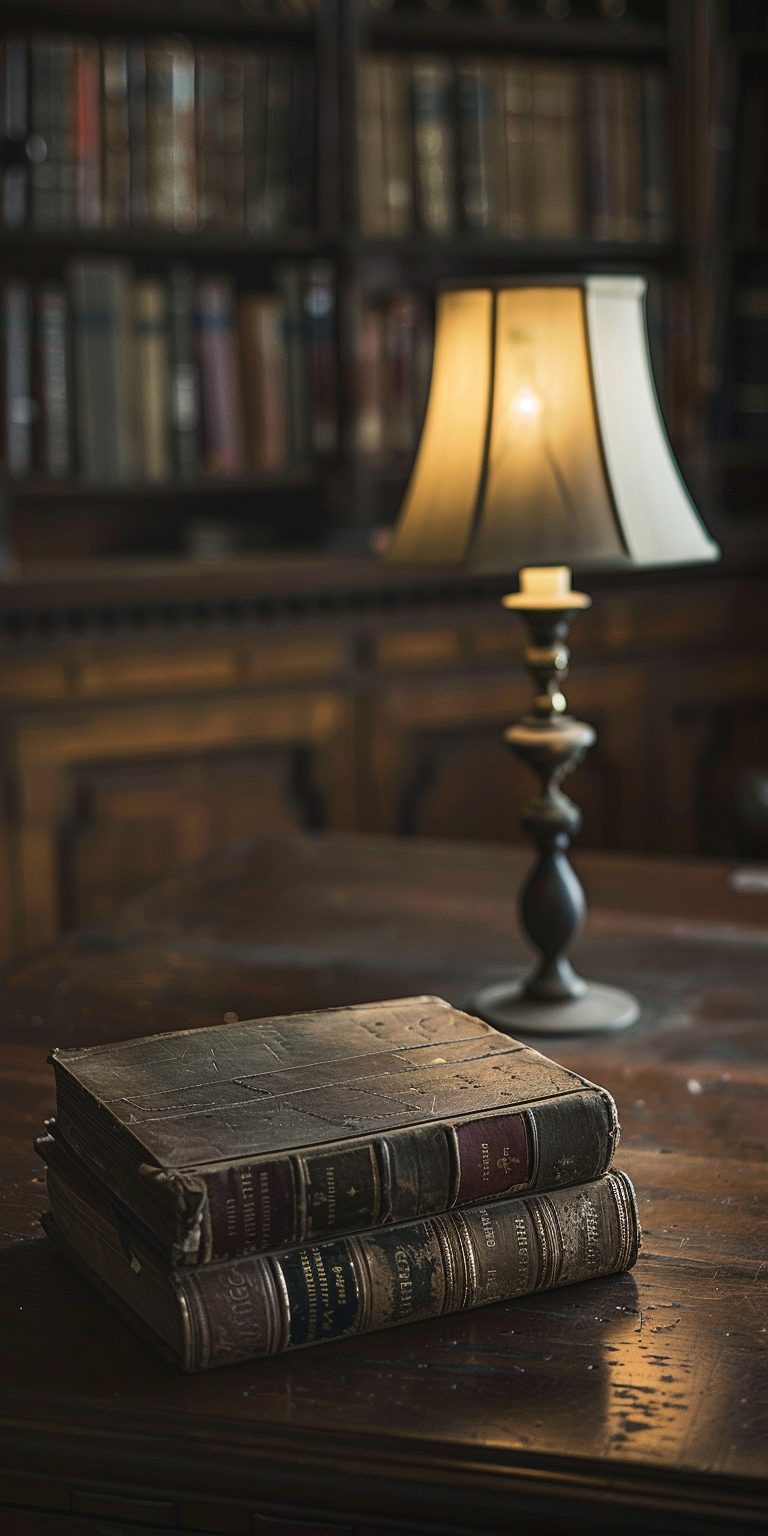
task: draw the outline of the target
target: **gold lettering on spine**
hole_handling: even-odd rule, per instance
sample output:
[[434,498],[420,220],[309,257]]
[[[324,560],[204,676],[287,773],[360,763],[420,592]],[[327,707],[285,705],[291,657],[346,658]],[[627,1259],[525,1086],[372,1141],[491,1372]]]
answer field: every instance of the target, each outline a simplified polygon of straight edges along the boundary
[[301,1267],[307,1290],[309,1311],[308,1322],[308,1342],[314,1342],[317,1337],[317,1293],[314,1276],[307,1252],[303,1250],[299,1255]]
[[514,1220],[514,1228],[517,1241],[518,1253],[518,1289],[520,1294],[525,1294],[530,1288],[530,1248],[527,1225],[523,1216],[516,1216]]

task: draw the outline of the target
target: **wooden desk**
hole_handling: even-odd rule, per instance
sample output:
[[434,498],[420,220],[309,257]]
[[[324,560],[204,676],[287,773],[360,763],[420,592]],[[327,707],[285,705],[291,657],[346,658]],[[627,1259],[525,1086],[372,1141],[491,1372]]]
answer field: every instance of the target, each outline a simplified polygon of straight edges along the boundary
[[607,1085],[617,1096],[624,1130],[620,1161],[637,1183],[645,1232],[642,1257],[630,1275],[195,1378],[176,1377],[116,1321],[38,1232],[45,1185],[29,1141],[54,1103],[46,1050],[53,1044],[94,1042],[194,1024],[431,990],[458,1002],[523,956],[513,932],[513,891],[527,860],[510,848],[379,839],[280,836],[241,845],[186,873],[12,973],[0,985],[4,1031],[0,1136],[4,1175],[0,1276],[4,1358],[0,1370],[0,1531],[11,1536],[82,1536],[127,1531],[302,1532],[315,1520],[345,1533],[424,1532],[725,1532],[766,1530],[768,1515],[768,895],[739,895],[727,886],[728,867],[592,855],[578,860],[593,906],[578,961],[588,974],[636,989],[645,1004],[641,1024],[623,1037],[552,1043],[552,1053]]

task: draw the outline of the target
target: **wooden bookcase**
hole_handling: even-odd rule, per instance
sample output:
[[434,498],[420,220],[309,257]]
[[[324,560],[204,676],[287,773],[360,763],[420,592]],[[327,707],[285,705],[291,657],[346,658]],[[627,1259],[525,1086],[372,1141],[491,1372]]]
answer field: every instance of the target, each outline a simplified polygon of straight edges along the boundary
[[[596,604],[574,630],[573,707],[598,726],[599,744],[572,782],[585,814],[585,846],[765,857],[768,829],[742,802],[744,785],[768,771],[768,645],[765,590],[767,450],[715,439],[712,427],[736,243],[730,229],[741,66],[764,67],[768,44],[732,32],[725,0],[667,0],[668,10],[634,2],[634,20],[601,21],[596,0],[572,0],[573,16],[557,22],[533,9],[495,16],[455,0],[441,14],[412,4],[377,12],[367,0],[322,0],[312,22],[265,12],[254,0],[111,0],[12,0],[3,14],[3,27],[298,41],[316,54],[319,85],[317,227],[264,241],[216,233],[2,231],[0,279],[58,276],[72,252],[127,253],[140,271],[155,273],[183,254],[199,271],[223,270],[256,289],[281,257],[325,257],[336,263],[340,452],[323,464],[275,475],[111,489],[26,481],[4,487],[10,535],[26,558],[0,579],[0,959],[27,952],[230,838],[280,826],[513,839],[528,786],[501,744],[500,732],[528,698],[518,627],[499,610],[501,583],[385,570],[370,557],[371,529],[394,516],[409,467],[403,462],[366,465],[355,448],[356,323],[364,297],[409,288],[429,297],[440,280],[525,271],[641,270],[663,290],[667,352],[665,406],[672,441],[725,559],[716,570],[588,579]],[[675,229],[666,245],[410,238],[365,240],[359,226],[355,103],[362,52],[373,49],[515,53],[532,57],[649,62],[667,69],[673,108]],[[227,517],[236,505],[265,548],[215,563],[181,558],[180,531],[191,516]]]
[[[285,257],[330,257],[337,273],[339,452],[318,465],[265,476],[249,474],[223,480],[100,489],[76,483],[50,484],[35,478],[5,482],[3,493],[9,545],[27,560],[180,552],[180,530],[192,516],[226,517],[233,510],[252,525],[252,546],[367,547],[371,524],[392,520],[407,476],[407,461],[369,467],[356,452],[354,426],[357,386],[355,332],[362,298],[399,289],[417,290],[430,302],[438,281],[499,273],[640,270],[656,284],[665,358],[664,403],[672,440],[717,535],[734,554],[752,560],[764,544],[754,516],[737,516],[742,493],[760,480],[761,452],[711,441],[712,401],[721,364],[727,291],[733,259],[730,225],[733,126],[738,107],[738,56],[768,57],[763,39],[740,38],[729,29],[725,0],[629,0],[626,16],[610,21],[601,16],[599,0],[574,0],[567,19],[553,20],[531,2],[491,15],[473,0],[439,11],[397,0],[385,11],[365,0],[320,0],[313,20],[239,0],[178,0],[173,5],[144,0],[114,0],[107,13],[95,0],[12,0],[3,13],[3,28],[68,30],[104,35],[118,31],[295,43],[314,52],[318,80],[316,226],[266,240],[215,231],[184,234],[152,230],[1,231],[0,276],[57,277],[73,252],[126,253],[140,272],[156,271],[182,256],[201,271],[223,269],[254,288],[266,285],[274,262]],[[468,236],[367,240],[360,232],[356,122],[360,58],[364,50],[507,55],[572,61],[579,68],[601,61],[659,64],[666,72],[672,105],[674,233],[664,244],[569,240],[502,240]]]

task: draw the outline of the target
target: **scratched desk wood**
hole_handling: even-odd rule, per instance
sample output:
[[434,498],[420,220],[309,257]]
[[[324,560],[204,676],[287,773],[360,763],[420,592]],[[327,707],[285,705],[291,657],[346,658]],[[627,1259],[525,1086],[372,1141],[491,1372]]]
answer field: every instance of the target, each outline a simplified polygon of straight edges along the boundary
[[29,1142],[53,1103],[48,1047],[112,1039],[185,1025],[437,990],[458,1004],[524,954],[513,932],[513,894],[528,858],[512,849],[350,837],[261,839],[225,852],[16,970],[0,984],[3,1029],[0,1146],[4,1175],[0,1276],[3,1336],[0,1370],[0,1532],[31,1536],[176,1528],[222,1532],[305,1532],[315,1520],[342,1531],[697,1532],[765,1530],[768,1506],[768,895],[738,895],[727,886],[728,868],[593,855],[578,860],[593,905],[578,959],[591,976],[633,987],[644,1001],[642,1023],[624,1036],[552,1042],[551,1053],[609,1086],[618,1099],[624,1132],[620,1159],[637,1183],[645,1232],[644,1253],[631,1275],[196,1378],[177,1377],[151,1355],[67,1267],[36,1227],[45,1192]]

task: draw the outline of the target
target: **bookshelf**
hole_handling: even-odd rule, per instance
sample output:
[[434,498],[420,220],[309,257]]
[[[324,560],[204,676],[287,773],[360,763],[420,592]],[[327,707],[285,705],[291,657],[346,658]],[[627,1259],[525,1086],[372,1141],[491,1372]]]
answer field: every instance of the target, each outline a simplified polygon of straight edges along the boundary
[[[195,549],[188,530],[202,521],[221,524],[227,554],[285,546],[366,551],[397,510],[415,447],[429,364],[429,320],[435,287],[443,281],[523,271],[642,270],[651,280],[651,324],[658,383],[674,445],[720,539],[751,560],[762,545],[760,466],[768,461],[768,448],[734,425],[734,295],[748,262],[768,272],[768,208],[747,230],[737,209],[745,101],[755,106],[768,80],[768,34],[760,3],[691,0],[522,0],[505,8],[476,0],[421,0],[227,0],[118,0],[106,11],[93,0],[35,0],[5,8],[6,34],[93,39],[103,58],[113,39],[184,40],[199,69],[208,49],[306,60],[314,71],[316,98],[312,216],[267,229],[240,227],[36,227],[33,215],[2,228],[1,281],[26,284],[33,296],[46,284],[66,282],[74,262],[128,262],[136,281],[165,280],[172,267],[185,263],[197,280],[218,274],[233,294],[276,292],[280,271],[291,264],[306,285],[316,262],[332,275],[335,311],[324,336],[326,408],[336,420],[322,447],[285,455],[281,465],[266,470],[244,454],[229,472],[206,473],[205,450],[195,479],[134,474],[119,485],[82,470],[75,443],[66,475],[47,476],[41,463],[39,377],[31,385],[37,420],[27,463],[10,473],[7,450],[1,488],[6,547],[25,561],[67,556],[69,533],[73,558],[181,554]],[[469,227],[462,72],[477,59],[489,67],[570,79],[579,101],[579,212],[560,232]],[[427,228],[417,184],[419,148],[411,141],[413,211],[407,229],[372,230],[363,203],[372,182],[361,133],[368,61],[387,61],[410,78],[424,59],[439,61],[450,84],[454,218],[443,234]],[[645,214],[619,237],[594,214],[596,139],[594,93],[617,78],[625,93],[607,124],[613,130],[644,80],[665,81],[669,104],[669,168],[668,205],[651,235]],[[400,297],[414,305],[412,342],[399,340],[392,312]],[[393,429],[391,390],[409,395]],[[20,151],[5,137],[5,171]]]

